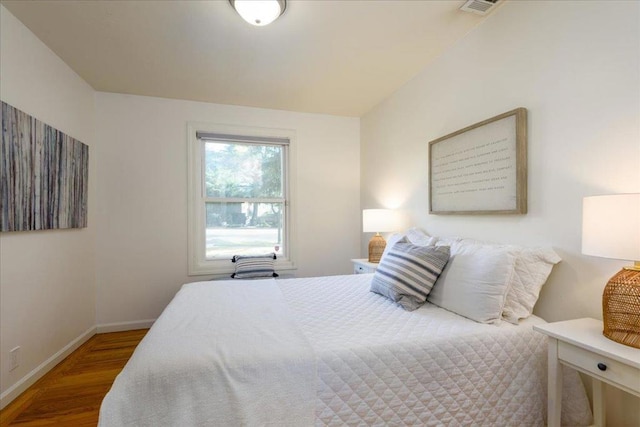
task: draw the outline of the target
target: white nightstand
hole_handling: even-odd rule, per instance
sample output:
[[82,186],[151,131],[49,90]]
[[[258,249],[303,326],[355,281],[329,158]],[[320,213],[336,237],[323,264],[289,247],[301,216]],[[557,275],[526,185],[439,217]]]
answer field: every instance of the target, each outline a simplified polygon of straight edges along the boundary
[[359,274],[374,273],[376,270],[379,264],[377,263],[368,262],[368,259],[350,259],[353,264],[353,268],[354,274]]
[[534,330],[549,336],[548,349],[548,418],[547,423],[549,427],[560,426],[560,420],[562,393],[562,365],[569,366],[592,377],[593,383],[593,393],[594,425],[604,427],[606,419],[602,381],[606,383],[640,397],[640,350],[614,342],[603,336],[603,321],[587,318],[532,326]]

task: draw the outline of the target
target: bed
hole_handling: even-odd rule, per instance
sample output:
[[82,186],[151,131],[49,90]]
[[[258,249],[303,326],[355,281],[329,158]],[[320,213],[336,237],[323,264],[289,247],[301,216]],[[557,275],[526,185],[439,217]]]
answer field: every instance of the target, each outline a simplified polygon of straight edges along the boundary
[[[533,315],[513,324],[505,321],[479,323],[427,302],[413,311],[406,311],[388,299],[370,291],[373,274],[308,278],[211,281],[185,284],[146,335],[104,399],[100,412],[99,426],[364,426],[413,425],[543,426],[546,418],[546,337],[533,331],[531,326],[545,321]],[[591,421],[589,404],[577,372],[565,369],[562,425],[588,425]]]

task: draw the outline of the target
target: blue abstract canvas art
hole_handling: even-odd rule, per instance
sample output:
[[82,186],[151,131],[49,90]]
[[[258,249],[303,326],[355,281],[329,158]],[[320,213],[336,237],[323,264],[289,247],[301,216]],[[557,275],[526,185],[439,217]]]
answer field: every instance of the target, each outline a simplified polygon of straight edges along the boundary
[[2,133],[0,166],[1,214],[0,232],[74,228],[87,227],[88,171],[89,147],[81,142],[46,124],[22,111],[2,102]]

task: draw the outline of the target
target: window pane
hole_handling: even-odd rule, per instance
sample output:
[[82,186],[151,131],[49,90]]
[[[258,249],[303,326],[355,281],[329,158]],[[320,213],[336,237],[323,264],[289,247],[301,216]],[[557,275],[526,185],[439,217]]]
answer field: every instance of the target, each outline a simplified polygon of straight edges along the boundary
[[217,203],[206,203],[206,259],[222,258],[229,259],[234,255],[254,255],[274,252],[278,255],[285,254],[285,249],[283,245],[284,203],[255,203],[251,202],[237,203]]
[[283,147],[268,145],[251,145],[232,143],[213,142],[207,141],[205,145],[205,191],[206,197],[224,198],[247,198],[258,197],[267,198],[283,196],[282,173],[282,159]]

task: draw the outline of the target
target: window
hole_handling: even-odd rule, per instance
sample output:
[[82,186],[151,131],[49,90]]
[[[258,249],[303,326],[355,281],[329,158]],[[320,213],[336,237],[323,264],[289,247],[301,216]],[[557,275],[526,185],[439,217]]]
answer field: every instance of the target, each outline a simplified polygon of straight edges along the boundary
[[233,271],[232,255],[253,255],[275,252],[278,258],[276,269],[293,269],[291,239],[292,210],[289,197],[290,191],[289,179],[291,140],[290,133],[269,129],[241,128],[212,130],[206,126],[189,125],[189,132],[189,188],[189,217],[190,221],[189,246],[190,253],[189,275],[227,273]]

